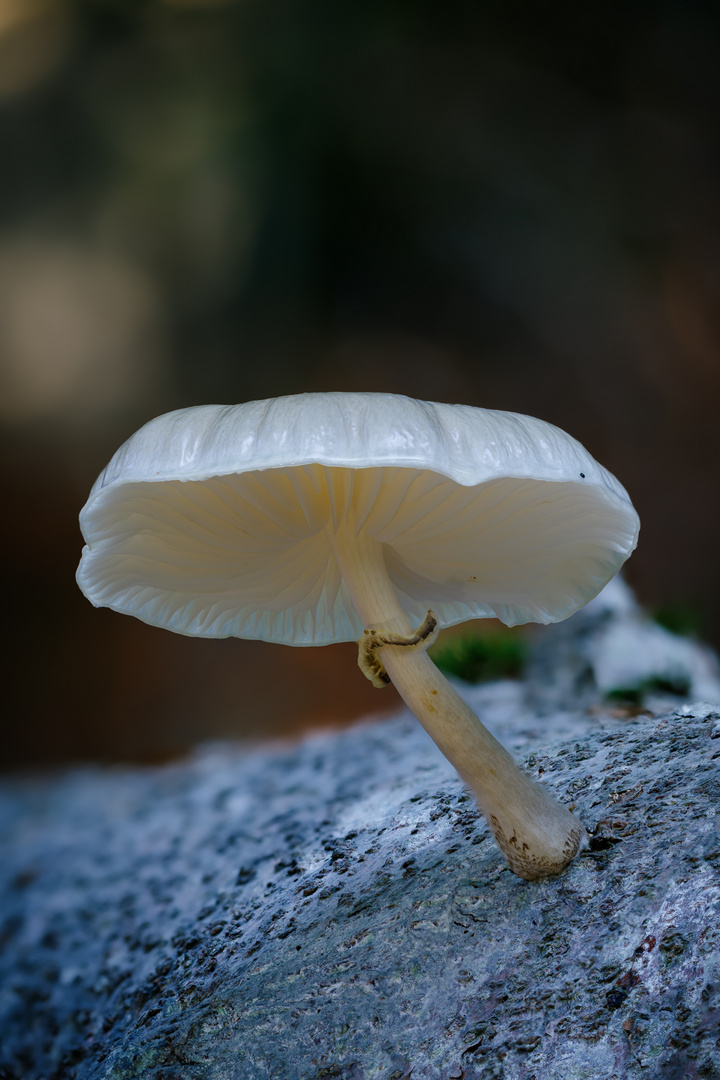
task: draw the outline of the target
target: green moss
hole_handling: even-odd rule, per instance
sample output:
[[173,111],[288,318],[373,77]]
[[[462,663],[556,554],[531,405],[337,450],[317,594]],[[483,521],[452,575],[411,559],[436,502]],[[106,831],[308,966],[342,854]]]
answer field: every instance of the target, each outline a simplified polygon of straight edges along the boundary
[[662,606],[654,610],[652,614],[654,621],[666,629],[681,636],[703,637],[705,619],[699,608],[690,604],[677,603]]
[[471,684],[503,678],[517,677],[521,672],[525,662],[527,649],[524,640],[512,631],[499,629],[482,635],[469,633],[462,636],[441,638],[430,651],[430,655],[435,663],[445,674],[459,678]]
[[682,671],[677,673],[651,677],[640,681],[635,685],[612,688],[606,695],[609,700],[626,703],[642,704],[646,696],[651,693],[667,693],[682,697],[686,696],[690,692],[691,684],[689,676]]

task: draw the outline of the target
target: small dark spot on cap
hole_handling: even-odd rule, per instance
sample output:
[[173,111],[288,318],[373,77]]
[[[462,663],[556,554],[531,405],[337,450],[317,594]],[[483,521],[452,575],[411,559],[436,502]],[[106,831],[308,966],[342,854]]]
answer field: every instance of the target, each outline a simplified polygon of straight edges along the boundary
[[584,479],[585,478],[585,474],[581,472],[580,475],[580,477]]

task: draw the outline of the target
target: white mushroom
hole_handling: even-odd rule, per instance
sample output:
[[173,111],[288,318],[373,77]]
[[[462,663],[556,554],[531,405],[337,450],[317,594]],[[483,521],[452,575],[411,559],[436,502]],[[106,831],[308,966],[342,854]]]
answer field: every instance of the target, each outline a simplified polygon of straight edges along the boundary
[[547,422],[515,414],[419,401],[389,394],[329,393],[300,395],[234,406],[202,406],[173,412],[150,421],[120,448],[95,484],[80,517],[85,541],[77,583],[95,606],[106,606],[183,634],[251,638],[303,646],[361,639],[360,665],[378,685],[388,678],[474,793],[512,870],[528,880],[559,872],[572,859],[586,837],[581,822],[520,770],[436,668],[424,650],[436,628],[491,615],[510,625],[563,620],[597,594],[635,548],[640,523],[625,489],[572,438]]

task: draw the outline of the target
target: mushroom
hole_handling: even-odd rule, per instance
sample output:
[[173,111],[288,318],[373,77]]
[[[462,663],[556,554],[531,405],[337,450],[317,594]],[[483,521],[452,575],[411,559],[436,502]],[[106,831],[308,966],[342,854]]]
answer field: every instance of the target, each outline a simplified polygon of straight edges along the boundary
[[232,406],[207,405],[170,412],[147,423],[119,449],[95,484],[79,518],[86,542],[76,580],[90,601],[186,635],[253,638],[303,647],[359,639],[361,667],[377,686],[390,681],[473,792],[512,871],[528,881],[561,871],[586,841],[581,821],[520,769],[433,664],[426,650],[437,629],[474,618],[496,617],[510,626],[531,621],[551,623],[568,617],[598,593],[636,547],[639,520],[625,489],[570,436],[548,423],[522,415],[374,393],[311,393]]

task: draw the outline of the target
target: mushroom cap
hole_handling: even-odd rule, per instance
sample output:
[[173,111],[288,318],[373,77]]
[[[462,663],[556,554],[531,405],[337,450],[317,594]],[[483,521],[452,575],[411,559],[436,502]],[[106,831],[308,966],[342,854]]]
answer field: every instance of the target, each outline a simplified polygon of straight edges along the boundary
[[86,543],[77,574],[78,585],[95,606],[106,606],[183,634],[260,639],[294,645],[314,645],[358,639],[364,629],[330,548],[327,530],[342,524],[383,544],[387,569],[399,602],[412,624],[418,624],[431,607],[445,626],[474,618],[497,617],[508,625],[563,620],[596,595],[635,549],[640,522],[626,491],[576,440],[548,422],[517,414],[374,393],[310,393],[231,406],[209,405],[176,410],[148,422],[117,451],[94,485],[79,520]]

